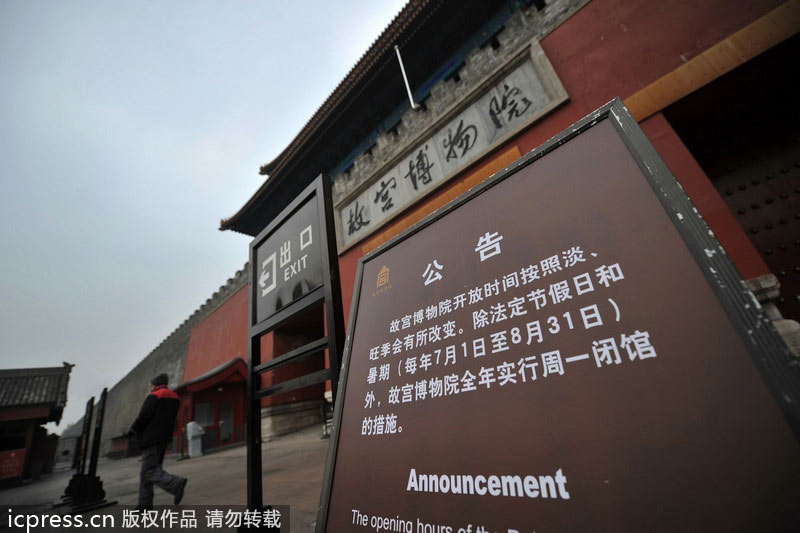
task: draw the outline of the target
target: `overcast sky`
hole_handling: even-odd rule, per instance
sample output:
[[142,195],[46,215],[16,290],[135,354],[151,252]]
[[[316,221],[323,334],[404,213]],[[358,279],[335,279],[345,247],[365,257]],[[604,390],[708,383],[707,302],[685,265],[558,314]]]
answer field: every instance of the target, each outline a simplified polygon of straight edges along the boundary
[[257,170],[285,147],[404,4],[404,0],[212,2],[6,0],[0,3],[0,296],[0,368],[59,366],[63,360],[74,364],[65,414],[57,433],[81,416],[87,399],[123,377],[246,262],[249,237],[218,230],[219,219],[233,215],[264,181]]

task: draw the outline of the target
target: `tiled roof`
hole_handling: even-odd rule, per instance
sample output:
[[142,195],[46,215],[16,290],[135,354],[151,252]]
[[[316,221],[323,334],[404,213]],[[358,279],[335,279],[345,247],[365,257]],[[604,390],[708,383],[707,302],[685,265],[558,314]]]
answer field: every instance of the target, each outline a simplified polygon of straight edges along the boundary
[[180,389],[185,389],[193,385],[200,383],[223,373],[230,368],[234,366],[239,366],[241,369],[246,371],[247,363],[242,357],[236,357],[224,363],[223,363],[201,375],[186,382],[176,387],[176,392]]
[[53,417],[59,419],[67,400],[67,388],[72,365],[65,363],[60,367],[13,369],[0,370],[0,408],[39,406],[51,405]]

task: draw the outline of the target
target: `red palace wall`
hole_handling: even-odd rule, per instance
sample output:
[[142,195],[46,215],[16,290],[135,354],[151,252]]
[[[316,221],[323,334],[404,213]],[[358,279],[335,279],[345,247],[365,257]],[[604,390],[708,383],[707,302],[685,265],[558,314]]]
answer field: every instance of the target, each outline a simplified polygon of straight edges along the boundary
[[191,333],[184,371],[183,382],[191,380],[227,362],[236,357],[240,357],[246,361],[248,356],[248,333],[247,329],[248,317],[248,298],[247,285],[238,291],[207,317],[193,328]]
[[[248,360],[248,286],[244,286],[192,329],[186,359],[183,382],[189,381],[237,357]],[[321,368],[321,358],[313,358],[283,367],[262,376],[262,388]],[[277,340],[273,334],[262,336],[262,362],[270,359],[274,353],[282,354],[315,338],[310,338],[304,342],[291,336],[280,336]],[[324,390],[320,385],[262,399],[262,405],[266,406],[305,400],[320,399]]]
[[627,0],[594,0],[544,39],[541,45],[570,96],[570,101],[535,128],[536,135],[520,143],[524,154],[616,96],[624,99],[671,71],[781,4],[782,0],[715,1],[669,2],[658,0],[635,1]]

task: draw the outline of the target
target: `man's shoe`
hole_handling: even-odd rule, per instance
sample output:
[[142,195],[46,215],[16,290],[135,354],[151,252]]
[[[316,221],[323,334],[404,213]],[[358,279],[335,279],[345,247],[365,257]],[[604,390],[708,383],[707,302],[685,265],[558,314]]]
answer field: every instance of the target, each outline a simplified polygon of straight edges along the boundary
[[174,499],[174,504],[179,505],[183,497],[185,488],[187,483],[187,478],[183,478],[180,482],[175,494]]

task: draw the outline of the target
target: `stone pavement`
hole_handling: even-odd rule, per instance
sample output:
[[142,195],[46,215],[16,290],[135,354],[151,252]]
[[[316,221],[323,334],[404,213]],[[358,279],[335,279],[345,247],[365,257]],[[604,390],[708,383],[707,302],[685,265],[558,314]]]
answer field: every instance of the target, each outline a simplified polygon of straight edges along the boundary
[[[320,438],[323,431],[320,424],[275,439],[262,445],[264,504],[289,505],[291,532],[296,533],[314,530],[326,456],[329,440]],[[164,462],[164,468],[170,473],[189,478],[182,505],[246,505],[246,446],[238,446],[204,456],[182,461],[168,455]],[[137,505],[140,462],[138,457],[118,460],[101,459],[97,473],[102,479],[107,501],[117,500],[118,505]],[[0,506],[34,505],[44,510],[50,503],[59,499],[74,471],[44,475],[38,480],[22,486],[0,490]],[[159,505],[172,505],[172,496],[156,487],[154,504]]]

